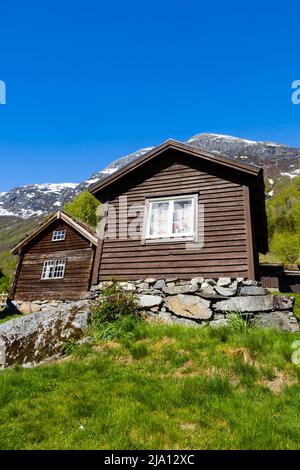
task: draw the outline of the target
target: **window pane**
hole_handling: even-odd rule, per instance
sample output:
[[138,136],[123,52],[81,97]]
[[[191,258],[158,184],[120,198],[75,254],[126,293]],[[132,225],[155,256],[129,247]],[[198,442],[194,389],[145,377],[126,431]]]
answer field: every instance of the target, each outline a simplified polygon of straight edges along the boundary
[[168,235],[169,207],[169,201],[163,202],[152,203],[151,205],[150,224],[150,228],[149,232],[150,236],[161,236]]
[[66,239],[65,238],[65,230],[56,230],[58,231],[54,231],[53,234],[52,240],[54,241],[58,241]]
[[193,232],[193,215],[192,200],[175,200],[174,203],[173,221],[173,225],[172,229],[174,234],[184,234]]

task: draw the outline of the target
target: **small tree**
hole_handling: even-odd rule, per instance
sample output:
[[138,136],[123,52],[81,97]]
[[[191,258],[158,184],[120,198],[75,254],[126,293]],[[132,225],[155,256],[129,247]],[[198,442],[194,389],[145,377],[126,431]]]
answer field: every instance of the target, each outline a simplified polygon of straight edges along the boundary
[[298,258],[300,254],[300,239],[299,234],[295,233],[293,234],[289,232],[275,232],[272,239],[271,244],[271,251],[276,254],[283,263],[294,263]]
[[95,229],[99,221],[99,217],[97,215],[97,209],[100,204],[98,200],[88,191],[84,191],[71,202],[64,205],[64,211],[69,215],[78,219],[87,225]]

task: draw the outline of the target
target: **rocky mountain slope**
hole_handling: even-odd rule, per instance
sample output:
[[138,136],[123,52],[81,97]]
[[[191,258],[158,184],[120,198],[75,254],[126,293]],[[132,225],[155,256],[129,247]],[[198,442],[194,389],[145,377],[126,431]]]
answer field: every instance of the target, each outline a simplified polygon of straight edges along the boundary
[[[300,173],[300,149],[270,142],[258,142],[225,135],[202,133],[191,138],[185,143],[246,162],[264,166],[268,193],[271,198],[276,183],[283,178],[293,178]],[[29,185],[15,188],[6,193],[0,193],[0,225],[2,217],[18,218],[22,219],[37,218],[62,208],[65,202],[69,201],[92,184],[104,178],[142,156],[153,148],[142,148],[136,152],[116,160],[99,172],[94,174],[87,180],[79,184],[73,183]]]

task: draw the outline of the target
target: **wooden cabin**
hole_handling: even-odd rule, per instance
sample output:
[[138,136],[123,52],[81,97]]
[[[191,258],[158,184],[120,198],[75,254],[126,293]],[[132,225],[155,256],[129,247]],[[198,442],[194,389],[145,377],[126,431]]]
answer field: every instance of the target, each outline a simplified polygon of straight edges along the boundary
[[57,212],[14,248],[11,253],[18,255],[18,261],[10,296],[14,300],[69,300],[78,299],[89,290],[91,283],[91,275],[98,238],[89,228],[62,212]]
[[119,171],[91,186],[90,191],[104,206],[102,230],[96,252],[93,273],[93,284],[101,280],[115,279],[130,280],[149,278],[168,278],[175,277],[183,279],[198,277],[210,278],[229,277],[243,277],[254,279],[259,277],[258,252],[266,253],[268,249],[267,224],[265,205],[263,171],[260,167],[199,149],[173,140],[169,140]]

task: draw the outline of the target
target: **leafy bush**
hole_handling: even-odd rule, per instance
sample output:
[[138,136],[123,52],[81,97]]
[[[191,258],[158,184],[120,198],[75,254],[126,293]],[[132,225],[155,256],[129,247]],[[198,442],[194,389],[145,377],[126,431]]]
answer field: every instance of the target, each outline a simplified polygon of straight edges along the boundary
[[0,280],[0,293],[8,293],[10,289],[12,278],[11,280],[11,275],[6,274],[1,277]]
[[76,218],[92,228],[96,228],[99,221],[97,210],[100,204],[98,200],[88,191],[84,191],[76,198],[72,202],[65,204],[64,209],[67,214],[71,216]]
[[300,252],[300,238],[299,234],[295,233],[294,234],[287,232],[275,232],[272,239],[271,244],[271,251],[275,253],[280,259],[284,263],[295,263],[295,262],[299,256]]
[[122,288],[118,283],[114,281],[103,289],[101,298],[98,304],[94,306],[91,319],[92,327],[94,334],[98,337],[105,340],[118,338],[125,334],[131,334],[140,320],[138,313],[138,304],[136,296],[132,291],[128,291]]

